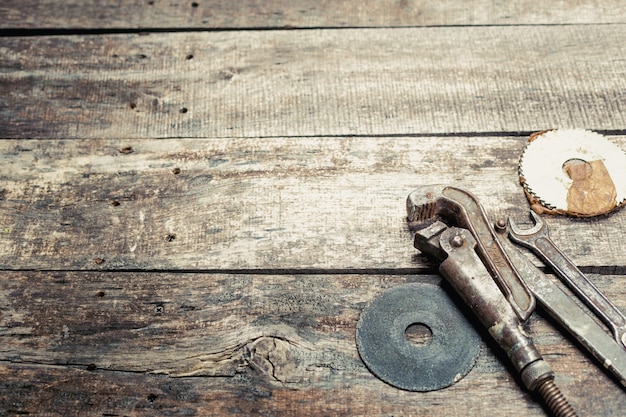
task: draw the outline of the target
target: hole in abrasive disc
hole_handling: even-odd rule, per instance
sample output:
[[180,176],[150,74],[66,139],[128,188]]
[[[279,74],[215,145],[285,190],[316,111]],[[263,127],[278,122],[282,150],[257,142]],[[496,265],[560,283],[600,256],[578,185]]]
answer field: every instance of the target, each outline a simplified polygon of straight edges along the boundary
[[406,328],[404,333],[405,339],[413,345],[419,347],[423,347],[428,345],[432,340],[432,332],[430,328],[426,325],[422,323],[413,323]]

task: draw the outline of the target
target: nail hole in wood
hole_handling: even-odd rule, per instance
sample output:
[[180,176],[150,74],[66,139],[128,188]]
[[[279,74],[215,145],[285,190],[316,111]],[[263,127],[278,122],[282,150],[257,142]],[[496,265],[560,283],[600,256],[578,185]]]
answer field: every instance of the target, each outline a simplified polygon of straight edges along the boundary
[[127,147],[120,148],[119,151],[120,153],[125,154],[129,154],[133,152],[133,148],[130,146],[125,146]]
[[137,105],[136,103],[132,102],[129,105],[130,109],[136,109]]
[[200,5],[196,2],[192,2],[191,5],[193,8],[196,8]]
[[172,170],[173,174],[177,175],[181,173],[181,169],[177,167],[178,168],[175,168]]
[[167,242],[171,242],[175,240],[176,239],[176,235],[174,234],[167,234],[165,238],[166,243]]
[[111,205],[115,207],[120,206],[121,203],[117,200],[115,200],[111,202]]
[[155,401],[156,401],[157,397],[157,395],[153,394],[149,394],[147,397],[147,401],[151,403]]
[[189,54],[186,56],[186,60],[190,60],[194,58],[194,55],[193,54]]
[[93,261],[93,263],[99,265],[104,263],[106,261],[102,258],[94,258]]
[[104,297],[105,296],[105,292],[103,291],[98,291],[96,294],[97,297],[100,298]]
[[86,369],[89,371],[95,371],[97,368],[98,367],[94,364],[89,364]]
[[188,112],[188,109],[185,107],[184,107],[180,109],[180,113],[184,114]]

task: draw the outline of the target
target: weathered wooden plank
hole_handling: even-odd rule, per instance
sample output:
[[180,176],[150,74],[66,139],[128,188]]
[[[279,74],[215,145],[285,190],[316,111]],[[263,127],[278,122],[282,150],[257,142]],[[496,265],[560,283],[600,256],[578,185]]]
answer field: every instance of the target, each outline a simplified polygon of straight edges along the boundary
[[[406,225],[405,201],[408,193],[419,185],[443,183],[463,187],[477,195],[493,219],[511,214],[521,221],[527,220],[528,205],[517,177],[517,162],[527,139],[521,137],[426,137],[418,138],[298,138],[175,140],[0,140],[1,165],[9,168],[0,173],[0,264],[3,269],[80,269],[269,270],[419,270],[429,266],[413,247]],[[566,218],[547,218],[555,241],[584,269],[620,273],[624,268],[626,213],[623,209],[609,216],[585,221]],[[626,148],[626,137],[612,137],[621,146]]]
[[[477,364],[467,376],[449,389],[428,393],[410,393],[397,390],[375,379],[360,361],[354,339],[355,326],[362,309],[384,290],[408,282],[437,282],[437,277],[423,276],[329,275],[221,275],[148,273],[8,272],[0,283],[0,408],[11,414],[45,410],[57,416],[69,411],[116,415],[148,415],[158,410],[181,414],[210,415],[259,414],[264,411],[283,416],[303,415],[313,407],[319,415],[370,415],[423,414],[441,416],[465,410],[476,416],[505,415],[534,416],[544,415],[540,407],[517,384],[500,352],[484,344]],[[539,316],[532,318],[528,328],[546,359],[556,371],[559,386],[581,415],[616,416],[626,404],[622,389]],[[626,308],[626,292],[619,276],[593,276],[594,281],[621,308]]]
[[534,0],[518,0],[509,2],[448,0],[435,2],[424,0],[403,1],[349,0],[284,0],[262,1],[247,0],[235,2],[207,0],[176,2],[155,0],[114,1],[64,1],[4,0],[0,6],[0,28],[22,28],[35,29],[48,28],[75,29],[96,28],[196,28],[219,29],[227,28],[356,27],[452,25],[566,24],[577,23],[625,23],[626,9],[623,2],[617,0],[587,1],[568,1],[566,6],[557,2],[542,2]]
[[604,130],[626,129],[626,110],[622,93],[626,88],[626,53],[621,46],[626,34],[626,25],[480,27],[217,32],[138,35],[59,36],[26,38],[5,38],[1,40],[0,131],[5,138],[120,138],[237,137],[413,134],[422,133],[532,131],[556,127],[579,127]]
[[[383,385],[375,388],[359,385],[357,381],[343,383],[339,388],[323,390],[312,388],[299,390],[268,385],[253,379],[227,380],[220,378],[184,378],[174,379],[153,375],[114,373],[18,364],[12,365],[0,365],[0,405],[6,411],[0,415],[38,414],[45,409],[48,416],[83,415],[124,416],[187,415],[218,416],[249,416],[268,415],[284,417],[309,415],[332,416],[361,416],[426,415],[436,417],[448,416],[452,412],[462,416],[466,412],[474,416],[487,417],[499,412],[524,417],[545,417],[545,413],[522,392],[498,378],[470,389],[457,386],[434,393],[408,393],[398,391]],[[587,415],[607,417],[619,410],[613,403],[599,402],[600,406]],[[497,401],[493,399],[494,391],[499,396]],[[15,380],[17,374],[23,379]]]

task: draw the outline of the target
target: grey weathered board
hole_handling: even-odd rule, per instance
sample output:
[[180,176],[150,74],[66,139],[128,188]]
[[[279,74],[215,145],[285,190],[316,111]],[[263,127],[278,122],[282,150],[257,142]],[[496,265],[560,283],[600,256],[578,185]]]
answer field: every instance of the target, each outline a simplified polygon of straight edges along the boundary
[[[256,414],[285,415],[470,415],[475,416],[508,415],[543,416],[543,411],[517,384],[501,354],[483,343],[477,365],[463,380],[448,389],[427,393],[409,393],[392,388],[372,376],[360,361],[354,340],[355,325],[364,306],[385,289],[408,282],[435,282],[429,277],[378,275],[304,275],[194,274],[135,272],[7,272],[0,284],[0,303],[3,313],[1,333],[0,409],[35,413],[43,407],[54,410],[51,415],[220,415]],[[543,319],[533,318],[528,327],[546,359],[555,369],[560,388],[582,415],[618,415],[626,405],[623,391]],[[619,276],[592,276],[598,286],[614,298],[626,301],[626,293]]]
[[[545,410],[518,383],[506,360],[485,334],[477,366],[452,388],[428,393],[409,393],[389,387],[370,374],[359,359],[353,335],[360,311],[383,290],[408,282],[435,281],[433,265],[413,249],[404,218],[404,198],[415,186],[433,182],[459,185],[476,193],[493,219],[509,215],[523,221],[528,207],[517,179],[516,164],[529,132],[554,127],[580,127],[604,131],[625,150],[626,6],[617,0],[556,2],[520,1],[238,1],[6,1],[0,8],[0,63],[0,415],[104,416],[203,415],[350,416],[545,415]],[[548,218],[554,239],[621,309],[626,310],[625,211],[592,220]],[[557,375],[557,383],[582,416],[620,416],[626,405],[624,391],[538,312],[527,327]]]
[[101,28],[124,29],[181,28],[230,29],[255,28],[367,27],[458,25],[479,25],[626,23],[626,6],[621,0],[549,2],[539,2],[535,0],[496,1],[488,0],[442,0],[438,1],[418,0],[276,0],[267,1],[247,0],[234,2],[214,0],[182,1],[156,0],[110,0],[93,2],[77,0],[56,1],[52,0],[4,0],[0,6],[0,28],[23,28],[32,29],[53,28],[68,29]]
[[626,128],[626,53],[623,48],[626,25],[576,25],[572,26],[533,26],[313,30],[293,31],[248,31],[191,33],[52,36],[6,38],[2,43],[3,82],[0,86],[0,132],[6,138],[102,138],[306,137],[332,135],[381,135],[477,132],[527,132],[557,127],[576,127],[604,130],[620,130]]
[[[417,271],[429,266],[415,253],[406,223],[405,201],[408,193],[421,184],[454,184],[475,193],[493,220],[510,215],[522,223],[528,220],[528,205],[517,176],[517,162],[528,138],[501,136],[493,137],[328,138],[285,138],[130,140],[0,140],[0,161],[9,169],[1,174],[0,241],[0,266],[6,269],[87,269],[250,270],[376,270]],[[619,211],[609,216],[590,220],[548,218],[554,240],[586,271],[624,273],[626,211]],[[612,140],[626,148],[626,138],[615,135]],[[578,238],[584,229],[587,238]]]

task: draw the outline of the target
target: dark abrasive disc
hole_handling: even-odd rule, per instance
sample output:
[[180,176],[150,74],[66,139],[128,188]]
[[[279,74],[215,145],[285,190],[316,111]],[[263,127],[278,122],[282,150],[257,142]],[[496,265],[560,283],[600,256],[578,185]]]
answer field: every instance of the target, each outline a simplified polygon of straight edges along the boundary
[[[403,285],[386,291],[373,301],[363,312],[357,325],[356,338],[359,353],[363,361],[371,372],[386,383],[398,388],[411,391],[430,391],[445,388],[460,380],[472,369],[479,354],[481,337],[442,288],[437,285],[419,283]],[[414,325],[421,325],[429,329],[432,336],[426,343],[416,343],[407,337],[407,329]]]

